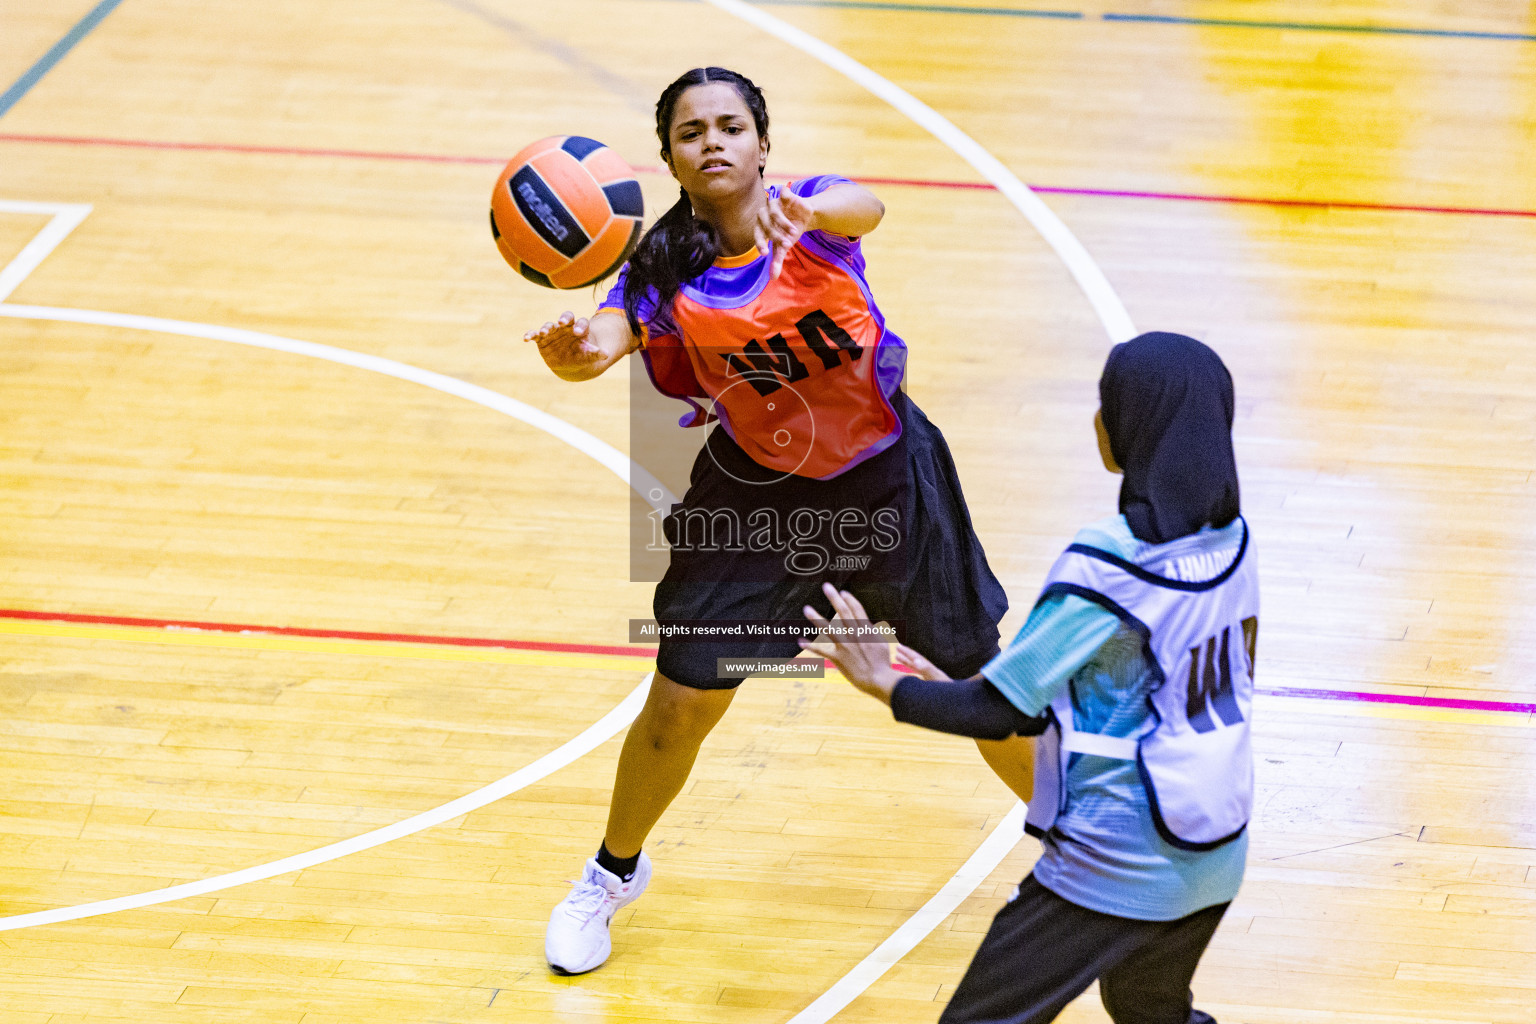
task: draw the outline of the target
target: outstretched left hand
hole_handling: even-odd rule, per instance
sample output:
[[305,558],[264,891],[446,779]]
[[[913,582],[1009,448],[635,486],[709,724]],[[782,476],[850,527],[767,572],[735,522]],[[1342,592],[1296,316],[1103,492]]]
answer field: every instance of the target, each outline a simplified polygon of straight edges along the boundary
[[780,275],[785,258],[804,232],[811,229],[815,218],[815,210],[810,202],[784,189],[777,197],[770,197],[759,212],[754,229],[756,246],[763,252],[772,251],[771,279],[775,279]]
[[[892,691],[903,675],[891,664],[889,644],[847,634],[832,633],[813,641],[802,638],[798,641],[802,648],[831,661],[855,687],[889,705]],[[808,605],[802,609],[808,620],[822,630],[830,625],[848,628],[868,623],[867,614],[859,601],[851,593],[838,590],[829,583],[823,583],[823,589],[834,610],[834,617],[830,622]]]

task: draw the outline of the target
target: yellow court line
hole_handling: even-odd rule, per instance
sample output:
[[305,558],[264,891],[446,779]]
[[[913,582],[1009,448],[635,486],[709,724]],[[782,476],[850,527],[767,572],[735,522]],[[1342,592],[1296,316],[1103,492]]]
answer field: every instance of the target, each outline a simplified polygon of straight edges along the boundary
[[215,648],[344,655],[546,667],[582,668],[610,671],[649,671],[655,666],[653,657],[534,651],[506,648],[475,648],[390,641],[298,637],[255,633],[225,633],[161,628],[60,623],[0,621],[0,635],[97,640]]

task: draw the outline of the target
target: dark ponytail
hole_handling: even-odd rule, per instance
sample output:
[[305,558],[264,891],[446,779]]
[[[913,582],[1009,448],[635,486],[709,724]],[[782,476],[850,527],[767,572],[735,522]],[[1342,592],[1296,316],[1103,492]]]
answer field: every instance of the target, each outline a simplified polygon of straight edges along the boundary
[[[626,315],[632,332],[641,334],[640,306],[648,291],[654,288],[657,311],[668,307],[684,283],[708,271],[720,254],[720,241],[713,226],[694,217],[690,199],[684,190],[679,200],[647,230],[628,261],[623,298]],[[689,70],[665,88],[656,106],[656,129],[663,154],[670,156],[670,127],[676,104],[685,89],[712,82],[726,82],[736,90],[752,115],[759,138],[768,138],[768,113],[762,92],[752,81],[739,73],[715,66]]]

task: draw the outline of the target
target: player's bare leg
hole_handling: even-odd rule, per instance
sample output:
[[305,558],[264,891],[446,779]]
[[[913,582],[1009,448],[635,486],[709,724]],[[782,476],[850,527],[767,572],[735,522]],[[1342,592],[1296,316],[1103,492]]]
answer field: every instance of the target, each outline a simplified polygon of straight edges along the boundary
[[976,740],[977,747],[984,759],[998,777],[1026,804],[1032,796],[1034,773],[1034,738],[1016,735],[1004,740]]
[[680,684],[656,673],[645,704],[626,735],[618,765],[604,842],[612,855],[625,858],[637,855],[652,828],[685,784],[702,743],[729,707],[736,690],[701,690]]
[[685,784],[702,743],[730,705],[735,690],[701,690],[683,686],[658,673],[654,677],[644,707],[628,731],[620,756],[604,843],[597,857],[588,860],[582,877],[552,913],[546,936],[546,957],[553,970],[562,974],[580,974],[600,966],[612,952],[608,925],[616,912],[642,894],[652,873],[649,859],[641,850],[647,835]]

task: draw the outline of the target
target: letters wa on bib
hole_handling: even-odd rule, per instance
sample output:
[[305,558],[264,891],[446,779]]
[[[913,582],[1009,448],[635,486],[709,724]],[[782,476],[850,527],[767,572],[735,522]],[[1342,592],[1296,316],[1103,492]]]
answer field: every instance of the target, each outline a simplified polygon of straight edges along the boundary
[[[690,406],[679,425],[698,428],[719,421],[693,466],[688,490],[663,523],[671,546],[667,572],[656,588],[653,613],[658,622],[725,619],[799,622],[806,603],[832,614],[819,585],[823,579],[859,594],[874,621],[891,621],[901,638],[953,674],[970,675],[998,651],[998,624],[1008,603],[974,532],[951,455],[941,433],[902,391],[907,346],[888,326],[869,288],[860,239],[811,229],[788,250],[779,277],[771,277],[771,254],[756,251],[720,258],[662,307],[651,292],[641,301],[642,358],[655,389]],[[741,520],[768,510],[779,523],[807,511],[825,523],[864,522],[891,508],[899,513],[900,543],[874,552],[862,567],[810,571],[786,564],[786,551],[679,544],[679,523]],[[732,688],[742,680],[716,678],[715,658],[794,657],[800,650],[793,638],[711,644],[662,641],[657,668],[670,679],[697,688]],[[823,174],[791,183],[786,189],[804,198],[851,181]],[[601,309],[622,312],[626,267]]]

